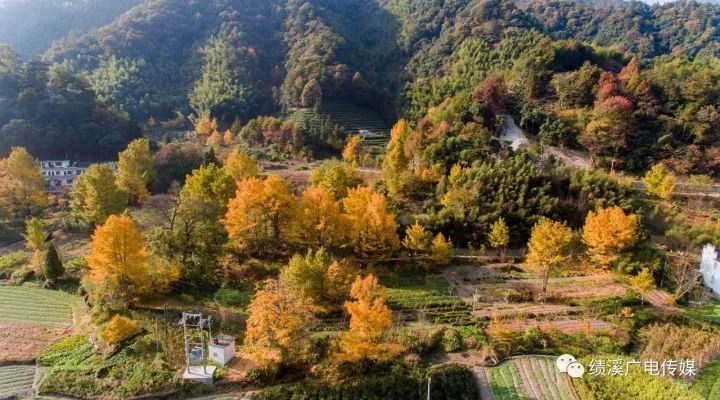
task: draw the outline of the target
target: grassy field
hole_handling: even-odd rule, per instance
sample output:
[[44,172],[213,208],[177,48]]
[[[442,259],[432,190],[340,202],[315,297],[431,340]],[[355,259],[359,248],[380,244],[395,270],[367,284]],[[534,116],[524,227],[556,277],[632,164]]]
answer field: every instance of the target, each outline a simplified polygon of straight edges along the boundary
[[571,400],[575,399],[567,380],[555,370],[553,358],[527,356],[506,361],[497,366],[485,369],[489,384],[494,399],[509,400],[523,400],[527,399],[548,400]]
[[711,400],[720,400],[720,358],[708,364],[703,370],[696,381],[692,385],[692,389],[705,398]]
[[452,293],[444,276],[437,274],[414,274],[416,275],[402,276],[395,275],[381,277],[381,283],[386,286],[388,304],[392,309],[400,314],[407,323],[417,321],[460,326],[475,324],[471,314],[471,305],[467,304],[459,297]]
[[705,320],[712,323],[720,325],[720,301],[713,299],[703,303],[702,307],[692,308],[685,308],[686,313],[692,317],[702,320]]
[[80,304],[80,298],[66,293],[24,286],[20,287],[0,286],[0,321],[18,323],[28,323],[56,327],[72,326],[73,321],[73,306]]
[[35,367],[31,365],[9,365],[7,366],[0,366],[0,398],[8,398],[15,396],[22,399],[32,388],[35,372]]

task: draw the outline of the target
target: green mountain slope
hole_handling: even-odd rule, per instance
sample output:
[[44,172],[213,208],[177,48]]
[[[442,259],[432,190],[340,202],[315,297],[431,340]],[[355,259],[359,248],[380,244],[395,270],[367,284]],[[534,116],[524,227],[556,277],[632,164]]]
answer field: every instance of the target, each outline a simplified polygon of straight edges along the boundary
[[46,51],[53,41],[64,37],[71,33],[78,34],[84,33],[93,28],[107,24],[132,7],[142,2],[142,0],[115,0],[111,1],[95,0],[6,0],[0,2],[0,42],[5,42],[11,44],[23,58],[30,58],[41,54]]

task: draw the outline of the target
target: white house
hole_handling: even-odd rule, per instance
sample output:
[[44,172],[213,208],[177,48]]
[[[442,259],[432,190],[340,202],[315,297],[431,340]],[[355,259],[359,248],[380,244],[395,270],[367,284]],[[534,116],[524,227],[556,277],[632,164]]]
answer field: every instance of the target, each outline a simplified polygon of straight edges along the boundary
[[702,275],[705,286],[712,290],[713,294],[717,297],[720,297],[720,254],[713,245],[708,244],[703,247],[700,267],[700,271]]
[[[77,178],[85,172],[93,163],[81,162],[77,162],[69,160],[47,160],[39,162],[47,185],[50,192],[61,192],[72,187],[75,183]],[[109,162],[114,172],[117,168],[115,162]]]
[[208,345],[208,349],[209,357],[212,361],[224,366],[232,360],[235,356],[235,338],[233,337],[221,334],[212,339]]

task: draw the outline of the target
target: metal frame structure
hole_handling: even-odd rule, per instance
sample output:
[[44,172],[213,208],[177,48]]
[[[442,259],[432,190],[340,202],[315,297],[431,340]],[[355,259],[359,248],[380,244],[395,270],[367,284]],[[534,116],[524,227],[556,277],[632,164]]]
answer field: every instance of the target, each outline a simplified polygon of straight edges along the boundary
[[207,365],[206,349],[207,345],[204,332],[206,328],[209,333],[209,338],[212,338],[211,323],[211,315],[205,318],[202,313],[191,313],[183,312],[180,321],[177,323],[183,327],[184,346],[185,353],[186,367],[189,370],[191,366],[191,348],[195,349],[199,347],[202,361],[203,372],[207,373],[206,369]]

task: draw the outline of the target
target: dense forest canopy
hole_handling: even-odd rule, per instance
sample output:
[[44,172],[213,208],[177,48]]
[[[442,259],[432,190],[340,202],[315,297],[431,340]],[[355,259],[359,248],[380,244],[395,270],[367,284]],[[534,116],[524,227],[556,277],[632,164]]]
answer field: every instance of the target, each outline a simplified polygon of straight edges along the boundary
[[[720,50],[720,5],[684,1],[652,6],[641,2],[600,2],[480,0],[426,1],[382,0],[217,0],[209,1],[147,0],[104,26],[82,35],[71,35],[55,42],[42,57],[48,66],[60,64],[81,83],[96,106],[140,126],[161,121],[192,121],[206,114],[216,119],[224,130],[237,120],[247,121],[260,115],[282,114],[299,108],[312,109],[333,101],[348,101],[377,111],[391,123],[401,116],[417,122],[435,107],[466,95],[491,75],[505,81],[511,97],[502,112],[512,114],[529,134],[543,133],[553,144],[588,149],[599,163],[619,161],[620,168],[642,169],[656,158],[674,157],[677,168],[688,170],[716,168],[696,146],[712,144],[706,137],[717,126],[714,70]],[[604,108],[595,106],[600,72],[619,73],[633,57],[642,88],[621,88],[613,94],[629,99],[627,125],[636,128],[612,154],[581,139],[593,114],[599,120]],[[17,109],[4,111],[2,149],[22,143],[18,127],[29,118]],[[699,79],[711,85],[703,96],[696,96],[690,86]],[[642,144],[632,157],[621,153],[633,143]],[[18,105],[19,91],[2,100]],[[64,153],[83,154],[78,149]]]

